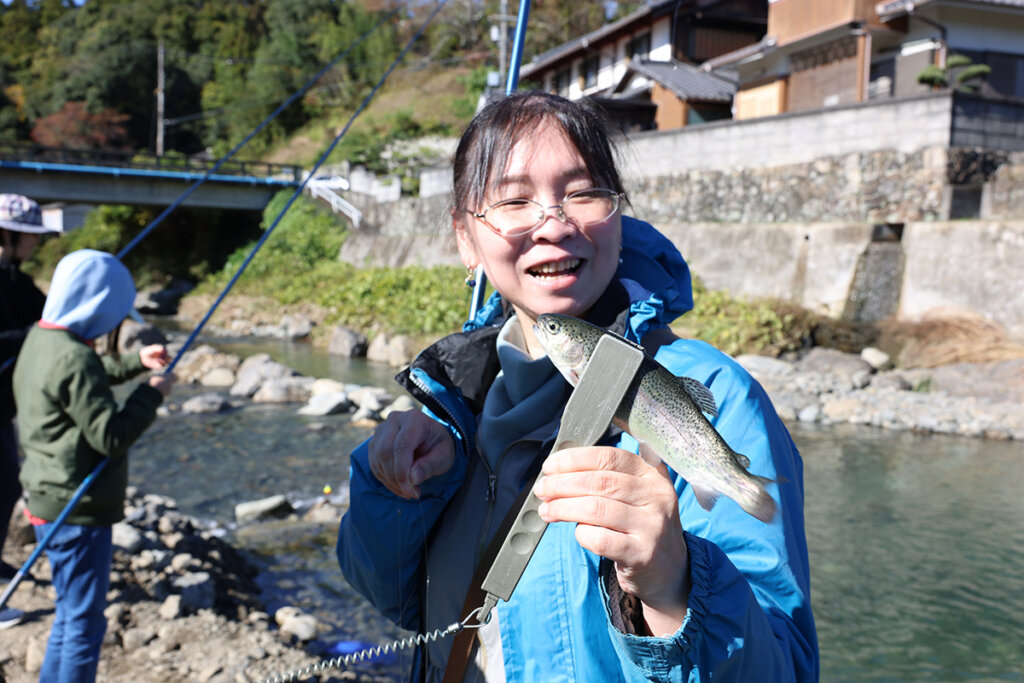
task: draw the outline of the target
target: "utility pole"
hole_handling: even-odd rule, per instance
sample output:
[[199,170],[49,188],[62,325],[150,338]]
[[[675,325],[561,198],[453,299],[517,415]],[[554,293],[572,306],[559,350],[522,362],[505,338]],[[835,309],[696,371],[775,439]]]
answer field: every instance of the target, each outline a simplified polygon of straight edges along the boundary
[[500,14],[491,16],[491,21],[498,21],[498,26],[491,26],[491,37],[492,41],[497,42],[499,47],[498,82],[503,87],[506,79],[507,67],[506,69],[509,31],[508,24],[509,21],[515,21],[517,17],[508,15],[508,5],[507,0],[501,0],[500,7]]
[[507,4],[507,0],[501,0],[500,7],[499,65],[499,84],[505,84],[507,54],[507,44],[508,34],[507,21],[508,15]]
[[156,154],[159,158],[164,152],[164,124],[165,114],[164,110],[165,86],[164,63],[164,45],[161,40],[158,45],[157,61],[158,79],[156,94],[157,98],[156,105],[157,126],[156,131]]

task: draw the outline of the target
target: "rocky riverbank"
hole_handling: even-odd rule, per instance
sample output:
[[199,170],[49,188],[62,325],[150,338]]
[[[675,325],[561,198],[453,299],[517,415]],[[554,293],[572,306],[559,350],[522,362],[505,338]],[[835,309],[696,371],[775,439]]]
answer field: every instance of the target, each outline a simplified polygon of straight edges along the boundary
[[[267,612],[260,600],[257,564],[222,538],[221,533],[179,513],[173,499],[131,492],[126,521],[115,528],[115,549],[107,633],[98,677],[105,681],[254,681],[316,665],[327,655],[326,644],[317,640],[317,621],[291,606]],[[830,424],[846,423],[983,438],[1024,440],[1024,357],[998,361],[948,364],[926,369],[894,369],[888,357],[871,348],[858,355],[816,347],[790,359],[743,355],[737,359],[762,383],[784,420]],[[176,370],[184,382],[210,389],[186,401],[171,401],[174,410],[201,412],[240,408],[253,401],[292,404],[297,412],[375,423],[389,411],[413,406],[407,397],[395,398],[393,389],[347,385],[332,379],[305,377],[261,354],[244,359],[202,345],[184,354]],[[18,683],[36,680],[53,614],[54,591],[49,583],[49,565],[43,556],[13,596],[10,605],[28,612],[24,623],[0,632],[0,680]],[[248,533],[260,533],[260,518],[278,516],[335,525],[345,505],[342,499],[297,512],[283,496],[236,507],[236,518]],[[23,563],[33,548],[33,537],[18,511],[4,556],[12,563]],[[357,669],[331,670],[301,680],[394,680],[394,672],[364,664]],[[137,339],[157,332],[140,330]]]
[[[263,611],[256,582],[257,568],[253,561],[223,540],[215,530],[201,528],[198,522],[179,513],[173,499],[130,491],[125,521],[114,526],[115,549],[106,614],[108,622],[97,679],[114,683],[164,683],[168,681],[195,681],[205,683],[232,683],[263,680],[313,666],[323,661],[316,641],[317,621],[293,607],[284,607],[271,614]],[[10,683],[37,681],[53,616],[55,593],[50,581],[50,568],[44,554],[12,595],[8,605],[26,611],[23,623],[0,631],[0,680]],[[5,550],[5,559],[22,565],[34,547],[33,533],[18,509]],[[373,673],[371,664],[358,669],[327,669],[324,673],[295,679],[325,681],[370,681],[393,680]]]
[[932,368],[894,369],[886,355],[874,349],[867,349],[859,355],[818,347],[797,359],[788,361],[761,356],[742,356],[738,359],[764,386],[783,420],[830,424],[849,423],[891,429],[986,438],[1024,440],[1024,357],[1000,361],[950,364]]

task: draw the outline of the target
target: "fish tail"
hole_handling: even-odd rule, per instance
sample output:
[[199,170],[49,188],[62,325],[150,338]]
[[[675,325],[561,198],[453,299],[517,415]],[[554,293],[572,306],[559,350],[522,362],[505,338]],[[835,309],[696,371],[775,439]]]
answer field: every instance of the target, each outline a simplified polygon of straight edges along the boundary
[[747,512],[764,523],[769,523],[774,519],[777,507],[775,501],[765,487],[768,483],[773,483],[772,479],[755,475],[752,475],[755,485],[748,496],[744,496],[744,501],[741,506]]

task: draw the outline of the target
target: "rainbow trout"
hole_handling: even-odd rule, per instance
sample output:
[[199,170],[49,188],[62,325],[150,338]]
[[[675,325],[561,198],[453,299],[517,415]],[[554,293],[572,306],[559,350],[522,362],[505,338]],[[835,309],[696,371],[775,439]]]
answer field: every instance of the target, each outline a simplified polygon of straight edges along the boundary
[[[639,443],[641,456],[652,466],[663,460],[690,484],[699,504],[706,510],[710,510],[721,493],[738,503],[746,512],[766,523],[774,519],[776,504],[764,486],[773,480],[748,473],[749,458],[733,451],[703,414],[717,415],[717,407],[711,391],[703,384],[691,378],[675,376],[647,354],[611,423],[633,436]],[[611,333],[579,319],[559,314],[541,314],[534,328],[535,334],[554,364],[570,383],[575,386],[601,336]]]

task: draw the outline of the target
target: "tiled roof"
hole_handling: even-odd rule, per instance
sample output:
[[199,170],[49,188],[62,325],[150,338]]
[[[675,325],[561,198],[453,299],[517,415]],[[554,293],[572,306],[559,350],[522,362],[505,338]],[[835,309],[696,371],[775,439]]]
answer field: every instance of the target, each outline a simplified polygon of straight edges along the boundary
[[[918,7],[929,4],[935,0],[889,0],[875,4],[875,11],[883,21],[912,12]],[[961,0],[959,4],[991,5],[1024,9],[1024,0]]]
[[737,88],[737,82],[721,72],[709,73],[687,64],[675,60],[669,61],[633,60],[630,64],[625,78],[629,78],[630,71],[655,81],[667,88],[684,100],[711,102],[731,102]]

